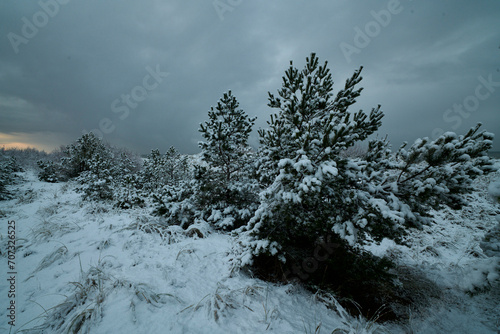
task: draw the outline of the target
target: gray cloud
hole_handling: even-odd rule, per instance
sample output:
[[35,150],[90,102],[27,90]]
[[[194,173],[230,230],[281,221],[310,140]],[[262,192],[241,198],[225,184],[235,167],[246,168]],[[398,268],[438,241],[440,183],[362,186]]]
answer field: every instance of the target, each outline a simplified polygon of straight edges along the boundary
[[[461,115],[453,110],[454,104],[472,103],[481,78],[500,83],[500,3],[492,0],[479,2],[438,0],[413,1],[409,0],[361,1],[219,1],[232,10],[218,12],[211,1],[120,1],[42,0],[38,2],[3,1],[0,5],[0,117],[0,132],[28,142],[46,147],[54,144],[57,138],[65,144],[79,137],[83,130],[104,129],[106,141],[145,153],[154,148],[165,150],[172,145],[187,153],[198,153],[198,125],[205,120],[209,109],[226,90],[232,90],[248,114],[258,116],[257,127],[265,127],[270,111],[267,106],[267,91],[275,92],[280,86],[283,73],[291,59],[299,69],[310,52],[316,51],[321,60],[328,60],[338,87],[363,63],[364,67],[364,92],[356,108],[368,110],[380,103],[386,114],[381,134],[388,134],[394,146],[424,136],[432,136],[435,129],[462,133],[481,120],[489,131],[500,134],[500,87],[494,86],[487,98],[479,100]],[[13,48],[11,32],[24,39],[23,28],[27,21],[39,24],[36,34]],[[144,78],[155,68],[170,73],[152,89],[154,80]],[[361,47],[356,47],[356,33],[360,30],[369,38]],[[358,49],[347,58],[341,47],[343,42]],[[393,8],[397,12],[384,20],[383,12]],[[128,113],[118,111],[117,106],[127,106]],[[122,98],[129,94],[129,106]],[[257,144],[257,136],[253,135],[252,143]],[[500,150],[497,139],[494,148]]]

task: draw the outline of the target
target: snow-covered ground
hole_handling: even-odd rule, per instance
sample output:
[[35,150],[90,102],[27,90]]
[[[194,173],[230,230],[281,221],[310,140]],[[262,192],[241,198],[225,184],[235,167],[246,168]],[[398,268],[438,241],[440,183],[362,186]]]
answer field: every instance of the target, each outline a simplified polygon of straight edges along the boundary
[[[410,233],[405,247],[387,240],[369,247],[375,254],[391,256],[400,266],[402,275],[413,273],[407,277],[422,277],[414,285],[428,284],[427,303],[416,303],[409,323],[376,324],[372,320],[348,315],[331,298],[329,306],[325,301],[328,296],[315,295],[295,285],[280,286],[253,278],[242,272],[232,272],[229,263],[233,237],[211,231],[206,226],[196,225],[186,232],[174,227],[164,228],[159,218],[151,216],[148,209],[118,210],[107,204],[82,201],[71,183],[48,184],[38,181],[33,172],[23,173],[25,181],[16,186],[17,197],[13,200],[0,202],[1,281],[0,286],[0,333],[72,333],[78,331],[92,333],[330,333],[335,330],[342,333],[500,333],[500,287],[499,282],[500,230],[499,225],[500,205],[488,196],[487,189],[493,176],[478,181],[479,191],[468,196],[470,205],[459,211],[445,210],[434,213],[438,223]],[[7,280],[8,264],[8,221],[16,221],[16,246],[15,327],[8,326],[10,284]]]

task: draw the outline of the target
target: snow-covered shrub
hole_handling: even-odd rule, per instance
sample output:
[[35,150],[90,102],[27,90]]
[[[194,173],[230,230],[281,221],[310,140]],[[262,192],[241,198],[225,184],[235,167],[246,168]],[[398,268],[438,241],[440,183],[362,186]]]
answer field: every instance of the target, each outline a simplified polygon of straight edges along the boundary
[[77,190],[83,192],[85,200],[93,200],[114,199],[116,190],[118,195],[117,200],[117,205],[124,208],[133,205],[143,205],[144,201],[140,198],[135,188],[138,184],[136,175],[140,168],[140,161],[135,155],[127,151],[108,146],[99,138],[92,133],[87,133],[71,144],[62,149],[60,154],[55,154],[54,159],[60,161],[39,161],[41,171],[38,178],[50,182],[65,181],[69,179],[75,179],[80,185]]
[[96,167],[96,156],[99,155],[104,159],[110,159],[110,151],[104,144],[101,139],[91,132],[83,135],[75,142],[67,146],[64,151],[65,157],[63,157],[61,162],[69,178],[77,177],[82,173]]
[[409,302],[400,298],[389,273],[390,261],[378,258],[362,250],[361,246],[366,239],[381,240],[385,238],[400,239],[408,225],[417,226],[427,222],[428,210],[442,204],[453,205],[461,199],[460,195],[471,190],[471,178],[492,171],[492,165],[485,152],[491,147],[492,134],[478,131],[478,126],[462,137],[448,132],[433,142],[425,138],[417,141],[407,152],[403,147],[393,156],[385,139],[377,139],[369,142],[367,153],[361,157],[351,157],[344,152],[378,131],[383,115],[379,105],[369,113],[348,111],[363,90],[355,86],[362,80],[360,67],[337,94],[333,95],[333,82],[327,63],[320,65],[314,53],[306,61],[306,67],[301,71],[290,65],[283,78],[283,85],[277,97],[269,93],[269,106],[277,110],[271,117],[268,129],[260,130],[261,146],[258,174],[262,186],[267,188],[261,193],[261,204],[249,224],[240,230],[234,262],[238,268],[250,264],[255,272],[278,279],[300,278],[310,284],[335,290],[342,295],[361,300],[369,308],[377,308],[387,302]]
[[192,197],[194,190],[191,180],[192,180],[193,168],[188,162],[187,156],[180,154],[174,147],[170,147],[168,151],[162,155],[158,149],[152,151],[145,159],[143,168],[139,174],[139,184],[138,186],[144,195],[152,198],[155,206],[153,214],[167,217],[170,224],[180,225],[186,227],[192,223],[194,219],[194,208],[192,202]]
[[46,160],[50,158],[50,154],[42,150],[42,151],[35,148],[11,148],[7,149],[3,148],[0,148],[0,155],[4,155],[16,159],[17,164],[24,169],[36,169],[38,160]]
[[[217,105],[208,112],[209,120],[199,127],[205,141],[199,143],[202,153],[202,165],[195,165],[194,179],[189,181],[185,180],[177,185],[167,185],[159,193],[154,195],[156,206],[155,213],[165,216],[170,224],[179,224],[185,228],[197,220],[206,221],[221,229],[231,229],[242,226],[252,217],[258,201],[257,193],[258,183],[252,178],[253,170],[253,154],[247,142],[250,133],[255,119],[248,117],[239,107],[239,103],[229,90],[220,100]],[[149,160],[154,161],[158,159],[158,151]]]
[[153,193],[165,186],[174,186],[185,180],[190,179],[192,171],[188,163],[187,156],[180,154],[174,147],[170,147],[166,153],[162,155],[158,149],[153,150],[147,157],[144,162],[143,168],[140,173],[141,183],[141,187],[145,193]]
[[51,183],[55,183],[61,181],[65,179],[62,174],[62,170],[61,165],[51,160],[43,161],[45,160],[38,160],[37,164],[40,170],[38,176],[39,180]]
[[406,151],[403,144],[396,155],[396,173],[386,179],[386,184],[390,184],[395,195],[408,205],[416,217],[410,220],[417,223],[427,221],[418,217],[424,217],[430,208],[437,209],[443,205],[458,209],[466,203],[461,195],[472,192],[473,188],[473,180],[478,176],[495,171],[493,161],[486,152],[491,148],[494,135],[485,131],[479,131],[481,124],[479,124],[464,135],[458,135],[449,131],[433,141],[427,138],[419,139]]
[[92,133],[88,133],[83,135],[73,144],[67,146],[64,152],[66,156],[61,159],[61,167],[65,175],[70,178],[75,178],[80,185],[77,190],[83,192],[85,199],[90,200],[113,199],[113,173],[115,165],[113,160],[114,156],[110,148],[105,145],[100,138],[99,138]]
[[96,155],[87,161],[89,169],[82,172],[80,174],[76,179],[81,185],[76,190],[83,192],[85,200],[102,200],[113,199],[113,176],[111,170],[111,161],[97,153]]
[[202,216],[201,210],[196,204],[196,196],[198,185],[195,180],[183,182],[176,186],[165,186],[152,195],[154,206],[153,214],[165,217],[167,224],[172,225],[178,225],[185,229],[197,222]]
[[19,178],[16,173],[24,170],[18,165],[16,157],[8,157],[3,154],[3,152],[0,152],[0,200],[6,200],[12,198],[12,194],[7,188],[8,186],[17,182]]
[[195,186],[193,202],[200,211],[200,217],[214,225],[216,228],[225,229],[232,229],[240,227],[248,222],[253,215],[258,206],[258,191],[259,187],[257,181],[247,176],[240,179],[236,179],[225,182],[221,180],[220,175],[210,168],[200,167],[195,175]]
[[141,192],[140,188],[142,187],[140,175],[139,176],[141,162],[136,158],[134,154],[122,150],[114,149],[115,155],[119,153],[119,157],[114,159],[114,165],[111,169],[111,173],[113,177],[112,182],[114,190],[113,198],[115,202],[115,206],[124,209],[129,209],[133,207],[145,207],[145,201],[144,196]]
[[218,102],[216,108],[212,107],[208,114],[209,120],[199,126],[204,140],[198,144],[202,150],[202,158],[207,167],[200,167],[196,175],[196,179],[199,185],[196,201],[198,207],[203,208],[204,218],[218,228],[229,229],[239,227],[248,222],[256,208],[258,185],[252,177],[253,171],[253,161],[254,157],[248,143],[248,138],[257,117],[251,118],[239,107],[239,103],[234,95],[229,91],[223,95]]
[[137,174],[129,173],[131,174],[127,174],[120,180],[119,187],[116,188],[114,193],[115,205],[116,206],[122,209],[129,209],[135,207],[144,207],[146,203],[144,197],[142,193],[139,189],[140,180]]

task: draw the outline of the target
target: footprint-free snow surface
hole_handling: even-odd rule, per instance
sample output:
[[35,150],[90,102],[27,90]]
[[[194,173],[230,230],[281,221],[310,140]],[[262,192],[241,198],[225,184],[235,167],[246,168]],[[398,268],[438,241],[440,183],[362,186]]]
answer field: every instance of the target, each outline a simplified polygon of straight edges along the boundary
[[[279,285],[255,279],[248,273],[232,271],[229,261],[234,237],[211,230],[208,226],[198,224],[185,231],[176,227],[165,227],[160,218],[150,215],[150,209],[118,210],[108,203],[83,201],[72,183],[51,184],[38,181],[34,172],[21,173],[24,180],[13,188],[17,198],[0,202],[1,240],[0,333],[301,333],[500,333],[499,257],[500,253],[499,203],[488,195],[488,186],[499,178],[498,174],[476,181],[478,191],[467,196],[469,205],[460,210],[444,209],[433,213],[436,223],[410,232],[405,247],[388,240],[367,247],[376,255],[388,255],[398,263],[401,273],[409,272],[423,279],[414,281],[415,286],[430,282],[424,304],[416,301],[409,320],[380,324],[356,315],[348,315],[336,302],[334,298],[307,291],[295,284]],[[8,280],[8,221],[15,221],[16,248],[15,259],[15,298],[11,298],[12,286]],[[15,313],[7,309],[15,300]],[[15,326],[8,325],[13,318]]]

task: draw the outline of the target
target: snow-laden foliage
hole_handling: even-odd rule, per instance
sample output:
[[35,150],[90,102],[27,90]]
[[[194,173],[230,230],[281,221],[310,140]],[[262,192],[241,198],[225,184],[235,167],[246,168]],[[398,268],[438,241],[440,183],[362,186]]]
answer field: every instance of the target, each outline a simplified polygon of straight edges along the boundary
[[253,171],[253,156],[252,151],[248,144],[248,138],[257,117],[251,118],[241,109],[235,96],[229,91],[219,100],[216,107],[212,107],[208,114],[209,120],[199,126],[204,140],[198,144],[202,151],[202,158],[206,165],[197,169],[196,178],[198,189],[196,201],[198,207],[203,208],[203,218],[220,228],[235,228],[247,223],[256,207],[257,195],[257,184],[251,178]]
[[231,181],[240,177],[245,173],[244,168],[248,162],[248,155],[249,147],[247,142],[256,118],[249,118],[244,111],[239,108],[239,104],[235,96],[229,90],[218,102],[216,108],[212,107],[208,114],[209,120],[200,125],[200,131],[205,141],[198,143],[202,151],[203,159],[217,175],[221,182],[227,184]]
[[70,178],[77,177],[82,173],[96,168],[96,159],[105,159],[110,160],[112,157],[108,149],[104,144],[101,139],[91,132],[83,135],[75,142],[67,146],[64,152],[67,156],[62,159],[62,164]]
[[108,151],[101,152],[97,152],[85,162],[88,169],[80,173],[80,175],[75,179],[82,185],[77,189],[83,193],[85,199],[92,200],[100,200],[113,199],[113,178],[111,162],[112,153]]
[[[445,207],[433,213],[436,223],[423,226],[423,231],[411,227],[405,246],[386,239],[379,244],[371,243],[365,247],[378,256],[387,255],[397,263],[398,283],[406,287],[413,302],[396,322],[380,323],[390,305],[364,318],[352,302],[344,302],[336,290],[307,292],[298,284],[268,284],[252,275],[235,274],[228,262],[236,236],[215,232],[205,224],[192,225],[186,231],[177,226],[164,226],[162,217],[150,217],[147,209],[136,208],[126,211],[112,209],[112,202],[82,202],[80,195],[74,192],[75,183],[40,183],[31,172],[21,174],[23,181],[16,184],[15,199],[0,202],[0,217],[16,221],[17,231],[16,247],[19,271],[17,280],[23,284],[16,292],[16,305],[22,305],[12,332],[27,333],[89,332],[94,333],[320,333],[410,333],[494,333],[498,327],[499,283],[500,235],[496,216],[500,207],[487,196],[488,184],[497,177],[481,176],[474,182],[478,187],[473,194],[466,195],[469,204],[458,211]],[[352,257],[341,258],[332,240],[326,238],[315,255],[317,260],[325,259],[328,250],[348,264]],[[360,289],[366,287],[366,282],[346,273],[338,278]],[[21,195],[30,191],[36,195],[33,202],[19,201]],[[9,310],[0,308],[0,318],[7,319]],[[0,249],[7,250],[7,238],[3,238]],[[7,263],[7,252],[1,251],[0,259]],[[7,235],[7,224],[3,224],[0,234]],[[312,273],[300,268],[303,277]],[[380,290],[379,294],[393,293],[390,290]],[[5,333],[10,327],[4,325]],[[315,267],[305,267],[310,271]]]
[[2,153],[4,152],[0,150],[0,200],[6,200],[12,198],[12,193],[6,188],[10,185],[18,181],[18,177],[16,173],[23,171],[23,170],[19,165],[15,157],[8,157]]
[[296,244],[300,240],[308,240],[334,232],[353,245],[361,234],[357,233],[358,229],[364,229],[368,226],[390,225],[391,221],[383,217],[360,179],[359,166],[353,161],[341,157],[340,153],[357,142],[365,139],[377,130],[381,123],[382,113],[379,106],[367,114],[362,111],[352,114],[348,109],[356,100],[362,89],[355,86],[361,81],[361,68],[346,82],[344,87],[335,97],[332,92],[333,82],[327,63],[320,65],[317,57],[313,54],[307,59],[305,69],[300,71],[291,64],[283,79],[283,87],[278,91],[279,97],[269,94],[269,106],[279,111],[271,116],[268,129],[260,130],[262,148],[260,152],[259,176],[263,185],[269,185],[261,195],[261,206],[243,234],[249,238],[241,237],[244,250],[243,263],[264,251],[274,255],[286,245]]
[[122,209],[129,209],[133,207],[145,207],[145,196],[141,189],[141,180],[139,176],[135,173],[129,173],[123,175],[119,180],[119,186],[115,187],[114,194],[115,206]]
[[38,176],[40,180],[53,183],[73,179],[79,184],[78,190],[83,193],[84,200],[115,200],[118,207],[123,208],[129,208],[136,205],[143,206],[144,202],[138,190],[140,182],[137,174],[140,168],[140,162],[133,154],[125,150],[112,147],[106,144],[99,138],[92,133],[82,135],[78,140],[62,149],[61,154],[57,152],[53,154],[53,159],[41,160],[37,162],[40,169]]
[[146,158],[144,162],[143,168],[140,173],[140,177],[142,185],[142,189],[146,192],[155,192],[166,185],[170,186],[174,186],[186,180],[191,178],[192,170],[191,166],[189,164],[187,156],[180,154],[174,147],[170,147],[166,153],[162,155],[158,149],[153,150]]
[[112,180],[114,188],[113,198],[115,202],[115,206],[124,209],[129,209],[136,206],[139,207],[143,207],[145,203],[144,197],[140,189],[142,186],[142,181],[139,174],[141,162],[131,153],[123,150],[120,152],[115,149],[119,153],[119,157],[115,159],[111,171],[113,176]]
[[204,140],[198,144],[202,150],[202,162],[195,167],[194,179],[179,186],[167,186],[163,188],[163,196],[154,196],[157,203],[155,213],[166,215],[169,223],[185,226],[192,223],[197,219],[209,222],[218,228],[231,229],[247,223],[256,208],[258,199],[258,184],[252,179],[253,169],[253,153],[247,142],[255,119],[247,116],[239,106],[237,99],[228,91],[218,102],[216,107],[211,109],[208,113],[209,120],[199,126]]
[[[472,181],[475,177],[494,170],[486,151],[491,147],[493,135],[487,132],[479,132],[479,125],[462,137],[448,132],[433,142],[426,138],[418,140],[407,150],[403,147],[394,155],[385,139],[371,140],[365,156],[352,158],[345,154],[346,150],[375,133],[381,124],[383,114],[379,106],[369,113],[349,111],[362,89],[355,86],[362,80],[360,67],[337,94],[333,95],[333,82],[327,63],[320,65],[317,57],[313,53],[307,60],[302,72],[290,65],[283,78],[283,84],[277,96],[269,93],[269,106],[278,111],[271,116],[268,129],[260,130],[261,146],[258,174],[260,182],[265,189],[261,194],[261,204],[248,225],[241,229],[236,248],[235,267],[253,265],[255,271],[270,271],[272,276],[287,280],[292,274],[312,284],[328,286],[345,295],[352,295],[356,290],[374,294],[374,290],[389,289],[394,291],[385,302],[401,301],[396,288],[383,282],[389,280],[389,263],[365,253],[360,246],[367,240],[381,241],[384,237],[400,241],[408,226],[421,226],[429,221],[429,210],[444,205],[458,207],[463,201],[461,195],[472,191]],[[346,280],[337,280],[346,272],[359,283],[354,286],[346,286]],[[365,300],[369,307],[380,306],[383,301],[376,294],[373,300]]]
[[0,150],[0,156],[2,155],[14,158],[16,159],[18,165],[25,169],[37,169],[37,162],[40,160],[46,160],[50,158],[50,154],[42,150],[42,151],[35,148],[11,148],[7,149],[3,146]]
[[496,170],[492,161],[486,153],[491,148],[494,134],[484,131],[479,131],[481,124],[479,124],[464,135],[458,135],[452,132],[447,132],[432,142],[429,138],[418,139],[407,151],[404,144],[396,154],[396,164],[390,167],[396,167],[395,172],[382,182],[391,185],[390,188],[399,199],[409,206],[415,217],[408,217],[407,222],[418,223],[428,221],[419,217],[426,216],[429,209],[438,209],[442,204],[454,208],[461,208],[465,203],[463,195],[469,193],[473,190],[473,181],[477,176],[490,173]]
[[55,162],[51,160],[38,160],[37,165],[40,170],[38,174],[39,180],[51,183],[55,183],[66,179],[61,167],[60,163]]
[[154,205],[153,215],[165,216],[168,224],[171,225],[178,225],[183,228],[187,228],[191,225],[197,222],[200,216],[200,211],[195,202],[196,189],[197,187],[196,181],[192,180],[188,182],[187,181],[178,186],[165,186],[156,193],[152,194]]

